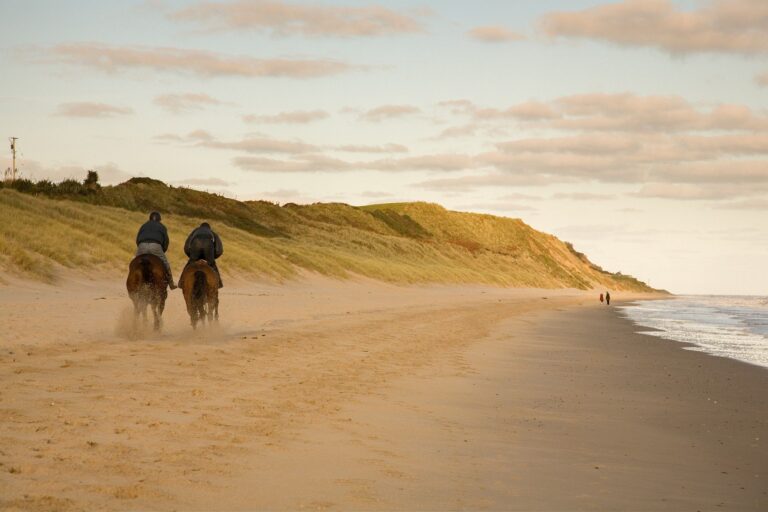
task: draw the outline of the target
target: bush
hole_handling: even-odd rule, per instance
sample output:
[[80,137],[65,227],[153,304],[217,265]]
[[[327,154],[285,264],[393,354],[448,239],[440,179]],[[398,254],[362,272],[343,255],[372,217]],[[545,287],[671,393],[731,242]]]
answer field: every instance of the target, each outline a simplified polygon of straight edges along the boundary
[[97,191],[102,187],[99,183],[99,176],[97,172],[93,170],[89,170],[86,178],[83,183],[86,188],[91,191]]

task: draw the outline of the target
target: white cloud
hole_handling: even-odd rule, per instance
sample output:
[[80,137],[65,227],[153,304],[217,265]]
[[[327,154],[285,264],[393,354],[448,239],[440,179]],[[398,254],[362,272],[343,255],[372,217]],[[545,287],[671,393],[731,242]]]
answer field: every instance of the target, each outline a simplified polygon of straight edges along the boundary
[[763,0],[713,0],[701,3],[699,8],[692,10],[680,10],[669,0],[625,0],[620,2],[601,5],[578,11],[562,11],[549,13],[540,19],[540,27],[545,34],[554,37],[577,38],[604,41],[623,46],[637,46],[654,47],[672,54],[711,53],[730,53],[750,55],[768,55],[768,3]]
[[490,43],[503,43],[524,40],[525,36],[519,33],[510,30],[502,26],[492,25],[494,26],[479,26],[473,28],[467,32],[470,38],[481,42]]
[[281,58],[261,59],[248,56],[238,56],[224,55],[206,51],[164,47],[126,46],[115,46],[96,43],[62,43],[46,49],[31,50],[31,55],[41,61],[75,65],[109,73],[115,73],[129,69],[146,69],[158,72],[186,73],[206,77],[285,77],[297,79],[307,79],[327,76],[364,68],[343,62],[324,59],[289,59]]
[[243,117],[243,121],[250,123],[281,124],[304,124],[328,118],[329,114],[322,110],[317,110],[305,111],[292,111],[282,112],[272,115],[247,115]]
[[133,114],[132,108],[116,106],[102,103],[80,102],[74,103],[66,103],[60,104],[54,114],[56,116],[78,118],[111,118]]
[[235,30],[250,30],[269,33],[276,36],[299,35],[315,37],[369,37],[422,32],[424,30],[420,21],[413,15],[401,13],[379,5],[359,6],[346,6],[294,3],[277,0],[239,1],[224,2],[200,2],[176,11],[169,16],[172,20],[195,23],[210,30],[230,31]]
[[224,104],[224,103],[204,93],[171,93],[157,96],[152,102],[170,112],[178,114],[196,110],[200,110],[207,106],[215,106]]

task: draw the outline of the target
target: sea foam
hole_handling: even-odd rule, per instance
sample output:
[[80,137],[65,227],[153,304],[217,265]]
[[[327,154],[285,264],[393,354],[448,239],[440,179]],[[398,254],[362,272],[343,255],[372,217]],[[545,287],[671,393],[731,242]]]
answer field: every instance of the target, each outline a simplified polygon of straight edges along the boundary
[[626,316],[640,326],[658,329],[653,331],[640,331],[641,333],[692,344],[686,349],[701,351],[717,356],[726,357],[768,368],[768,297],[744,296],[680,296],[670,299],[635,302],[620,308]]

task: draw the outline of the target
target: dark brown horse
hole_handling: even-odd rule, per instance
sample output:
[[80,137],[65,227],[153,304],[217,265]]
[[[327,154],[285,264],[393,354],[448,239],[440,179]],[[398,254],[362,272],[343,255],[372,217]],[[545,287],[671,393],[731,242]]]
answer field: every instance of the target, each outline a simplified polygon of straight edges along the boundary
[[200,260],[188,265],[181,275],[179,284],[183,293],[193,329],[196,329],[197,321],[206,322],[206,317],[209,324],[214,318],[218,321],[218,278],[212,267],[204,260]]
[[135,319],[141,314],[146,322],[147,318],[147,307],[151,306],[154,317],[154,329],[159,330],[161,326],[161,319],[167,297],[167,288],[168,284],[164,263],[156,256],[147,254],[138,256],[131,261],[126,285],[129,296],[133,302]]

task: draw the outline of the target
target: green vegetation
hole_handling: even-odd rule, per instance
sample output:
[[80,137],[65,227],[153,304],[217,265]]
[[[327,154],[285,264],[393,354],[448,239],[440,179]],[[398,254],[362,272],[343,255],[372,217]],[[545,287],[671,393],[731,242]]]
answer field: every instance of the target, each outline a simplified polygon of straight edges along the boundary
[[136,231],[152,209],[162,212],[171,238],[169,258],[177,272],[185,259],[180,247],[188,232],[203,220],[209,220],[225,241],[225,255],[220,266],[225,272],[279,280],[290,279],[303,269],[341,278],[359,275],[397,283],[483,283],[505,286],[607,288],[617,290],[652,291],[647,285],[629,276],[607,273],[568,244],[531,228],[521,220],[449,211],[438,205],[423,203],[397,203],[356,207],[338,203],[282,206],[264,201],[243,202],[186,188],[177,188],[149,178],[135,178],[116,186],[101,187],[94,172],[82,183],[70,179],[58,184],[20,180],[0,186],[0,266],[42,281],[55,281],[64,269],[96,271],[111,275],[121,274],[134,253]]

